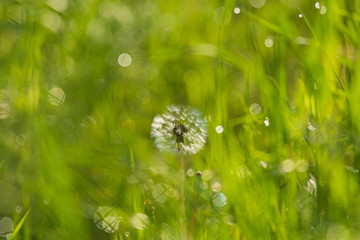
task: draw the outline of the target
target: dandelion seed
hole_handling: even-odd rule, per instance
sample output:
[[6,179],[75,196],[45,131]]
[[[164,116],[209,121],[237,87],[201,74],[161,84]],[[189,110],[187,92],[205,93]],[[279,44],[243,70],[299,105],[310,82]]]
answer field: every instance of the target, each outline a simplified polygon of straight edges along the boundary
[[197,109],[185,106],[178,106],[172,105],[168,107],[166,112],[155,117],[152,124],[151,136],[155,138],[155,143],[159,150],[163,152],[169,152],[182,151],[186,154],[194,154],[200,151],[206,143],[207,131],[207,122],[202,116],[201,112]]

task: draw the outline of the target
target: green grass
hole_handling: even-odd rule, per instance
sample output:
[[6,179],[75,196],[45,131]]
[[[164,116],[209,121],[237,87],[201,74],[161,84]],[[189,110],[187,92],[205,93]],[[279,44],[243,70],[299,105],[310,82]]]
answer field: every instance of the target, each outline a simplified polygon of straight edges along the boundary
[[[199,108],[209,121],[207,144],[200,153],[185,158],[185,170],[202,171],[207,189],[200,194],[194,224],[194,239],[360,239],[360,194],[359,190],[360,146],[360,62],[358,58],[360,42],[360,5],[357,1],[337,0],[320,1],[322,9],[315,8],[315,1],[268,0],[262,8],[254,8],[249,1],[184,0],[137,1],[63,0],[59,1],[0,0],[0,217],[9,216],[17,227],[14,239],[176,239],[180,236],[179,163],[176,155],[160,153],[150,136],[151,123],[155,115],[163,113],[169,104],[183,104]],[[111,214],[122,218],[116,232],[109,233],[97,227],[93,217],[99,206],[112,207]],[[194,177],[187,176],[185,180],[186,215],[189,227],[196,192],[193,187]],[[227,200],[223,207],[216,207],[211,185],[218,181]],[[132,59],[131,66],[121,67],[117,59],[121,53],[128,53]],[[55,87],[62,88],[66,99],[53,99],[48,92]],[[135,221],[135,213],[146,213],[145,222],[145,226]],[[254,102],[261,106],[261,112],[254,116],[249,109]],[[316,191],[311,194],[308,190],[309,179],[316,179]],[[166,189],[163,202],[154,192],[160,186]],[[264,45],[266,39],[273,39],[273,45],[269,48]],[[221,124],[225,130],[220,134],[214,130]],[[239,15],[233,13],[235,7],[242,9]],[[267,116],[271,125],[263,124]]]

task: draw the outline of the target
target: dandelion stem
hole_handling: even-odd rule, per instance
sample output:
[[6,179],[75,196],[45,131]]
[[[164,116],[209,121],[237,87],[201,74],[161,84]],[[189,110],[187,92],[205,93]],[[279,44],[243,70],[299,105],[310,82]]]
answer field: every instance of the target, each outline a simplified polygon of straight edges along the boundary
[[197,194],[193,209],[192,214],[191,220],[190,231],[190,238],[188,239],[192,240],[193,238],[193,226],[195,213],[198,201],[199,195],[200,194]]
[[180,155],[180,191],[181,209],[181,239],[182,239],[186,240],[187,236],[186,231],[186,221],[185,204],[184,185],[185,180],[184,169],[184,154],[181,148]]

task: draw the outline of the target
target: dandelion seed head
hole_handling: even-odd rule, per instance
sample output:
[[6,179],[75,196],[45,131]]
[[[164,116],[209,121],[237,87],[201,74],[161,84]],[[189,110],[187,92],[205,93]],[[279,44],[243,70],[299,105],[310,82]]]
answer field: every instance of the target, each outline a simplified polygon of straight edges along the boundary
[[163,152],[173,152],[182,150],[186,154],[194,154],[200,151],[206,143],[207,131],[207,123],[198,109],[186,106],[181,106],[171,105],[167,107],[167,111],[164,113],[155,117],[152,124],[151,136],[155,139],[155,143],[158,149]]

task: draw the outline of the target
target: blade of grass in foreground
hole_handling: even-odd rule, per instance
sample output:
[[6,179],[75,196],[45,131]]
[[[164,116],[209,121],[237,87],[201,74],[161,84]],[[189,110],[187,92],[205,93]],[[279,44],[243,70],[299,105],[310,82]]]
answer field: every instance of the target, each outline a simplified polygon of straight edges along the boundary
[[25,221],[31,209],[29,209],[21,220],[16,227],[8,240],[10,240],[14,239],[17,234]]

